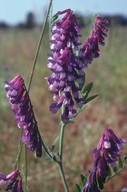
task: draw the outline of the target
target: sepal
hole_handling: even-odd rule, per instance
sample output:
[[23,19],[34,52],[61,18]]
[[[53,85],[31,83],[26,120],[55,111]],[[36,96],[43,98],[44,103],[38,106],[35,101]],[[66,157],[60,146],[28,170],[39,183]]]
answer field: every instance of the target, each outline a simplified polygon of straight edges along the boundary
[[52,147],[51,148],[53,152],[54,150],[56,145],[59,140],[60,136],[58,135],[54,140],[52,143]]
[[76,183],[75,191],[73,192],[81,192],[81,189],[79,185],[77,184]]

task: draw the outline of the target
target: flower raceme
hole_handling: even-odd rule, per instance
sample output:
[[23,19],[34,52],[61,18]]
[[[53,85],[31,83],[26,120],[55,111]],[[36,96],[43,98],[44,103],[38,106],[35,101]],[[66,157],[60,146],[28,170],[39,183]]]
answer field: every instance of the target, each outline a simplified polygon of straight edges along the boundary
[[107,177],[109,176],[110,171],[110,167],[115,167],[118,160],[118,156],[119,158],[121,154],[121,152],[124,148],[122,144],[126,142],[126,139],[118,139],[118,138],[112,130],[113,129],[107,128],[101,138],[98,144],[96,150],[95,148],[93,152],[94,154],[94,160],[93,167],[89,175],[88,180],[86,184],[82,190],[82,192],[91,192],[95,191],[96,192],[100,192],[100,189],[102,189]]
[[15,170],[6,176],[4,176],[4,175],[0,173],[0,186],[2,186],[6,185],[7,182],[9,181],[9,182],[5,188],[4,187],[5,191],[11,190],[17,192],[23,192],[22,182],[22,178],[20,174],[19,170]]
[[30,152],[31,151],[36,151],[36,155],[37,157],[41,157],[42,155],[42,140],[38,129],[37,122],[35,118],[33,110],[29,96],[25,86],[23,78],[19,75],[16,75],[10,82],[6,81],[5,89],[7,92],[7,96],[11,105],[11,107],[14,113],[17,126],[20,128],[23,128],[23,134],[21,140],[23,142],[26,144]]
[[90,36],[82,46],[78,38],[81,37],[78,24],[77,23],[76,18],[71,9],[66,10],[61,12],[56,13],[57,16],[65,14],[61,20],[54,22],[52,29],[52,36],[50,41],[51,45],[50,46],[51,52],[48,59],[48,67],[52,72],[51,76],[46,78],[49,85],[49,89],[53,94],[53,98],[54,102],[50,106],[50,111],[55,114],[61,106],[64,105],[64,111],[61,117],[64,120],[68,120],[74,118],[77,112],[77,108],[81,108],[84,102],[81,94],[81,90],[84,84],[85,75],[84,68],[93,61],[93,59],[99,56],[99,45],[104,45],[104,39],[107,35],[107,31],[106,26],[108,24],[107,20],[103,19],[99,17],[96,17],[95,24],[94,28]]
[[120,156],[121,151],[124,149],[123,144],[124,143],[126,142],[126,139],[118,139],[118,138],[112,130],[113,129],[107,128],[101,138],[96,149],[94,150],[93,151],[93,152],[96,157],[101,155],[102,153],[104,156],[104,157],[108,164],[112,166],[113,167],[115,166],[119,156]]

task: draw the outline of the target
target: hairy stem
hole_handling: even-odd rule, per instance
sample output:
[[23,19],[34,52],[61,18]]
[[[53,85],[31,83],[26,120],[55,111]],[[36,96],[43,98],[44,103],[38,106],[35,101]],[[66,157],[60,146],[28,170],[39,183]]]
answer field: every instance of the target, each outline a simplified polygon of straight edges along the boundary
[[28,166],[27,161],[27,146],[25,144],[25,157],[24,155],[25,159],[25,192],[29,191],[28,190],[27,179],[27,164]]
[[69,192],[69,190],[67,182],[65,176],[63,167],[62,162],[60,163],[58,163],[60,175],[64,186],[65,192]]
[[[35,55],[33,62],[33,64],[32,68],[29,82],[28,87],[28,92],[30,91],[31,85],[33,78],[34,73],[36,64],[37,62],[38,57],[41,45],[45,30],[48,19],[50,12],[50,11],[52,4],[53,0],[50,0],[47,13],[46,15],[44,24],[42,28],[41,33],[37,47]],[[25,145],[25,189],[27,189],[27,148]]]
[[[59,152],[60,162],[58,162],[59,170],[62,181],[64,186],[65,192],[69,192],[69,188],[67,182],[64,172],[63,165],[63,150],[64,138],[64,134],[65,128],[67,123],[66,123],[62,121],[61,120],[60,132],[59,147]],[[62,115],[64,111],[64,104],[62,107]]]
[[63,156],[63,147],[64,137],[65,125],[66,127],[65,123],[61,122],[60,133],[59,146],[59,155],[62,162]]
[[[32,68],[31,70],[30,79],[28,85],[28,93],[30,90],[33,78],[36,65],[40,49],[41,45],[45,30],[49,14],[50,14],[50,10],[52,5],[53,0],[50,0],[47,12],[45,19],[45,21],[41,31],[41,33],[37,47],[33,62]],[[18,154],[16,159],[14,168],[18,168],[20,166],[17,164],[20,164],[21,154],[23,145],[21,141],[20,140],[19,146],[20,144]],[[27,185],[27,147],[25,144],[25,191],[28,191],[27,188],[28,190]],[[20,136],[20,138],[21,138],[23,131],[22,129]]]
[[18,168],[19,170],[20,166],[20,162],[21,152],[22,154],[23,143],[21,142],[21,138],[23,130],[21,128],[19,139],[18,152],[15,162],[14,166],[14,170]]
[[45,19],[45,21],[42,27],[41,33],[37,47],[35,55],[33,62],[33,64],[32,68],[29,82],[28,87],[28,93],[29,91],[30,90],[33,77],[35,68],[37,61],[40,49],[41,45],[45,30],[48,19],[50,12],[50,8],[51,10],[53,0],[50,0],[49,7],[48,5],[48,9]]
[[63,147],[64,137],[64,133],[66,125],[65,123],[61,121],[60,133],[59,146],[59,152],[60,162],[58,163],[60,175],[64,186],[65,192],[69,192],[69,189],[66,179],[64,172],[63,165]]

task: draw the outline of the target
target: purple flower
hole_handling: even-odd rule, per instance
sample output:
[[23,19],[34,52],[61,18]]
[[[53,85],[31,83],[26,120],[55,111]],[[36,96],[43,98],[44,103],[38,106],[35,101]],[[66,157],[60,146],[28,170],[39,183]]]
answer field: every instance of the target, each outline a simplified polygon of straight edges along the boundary
[[90,36],[85,42],[83,46],[80,50],[80,62],[82,62],[84,67],[85,67],[93,61],[93,59],[99,57],[100,49],[99,50],[99,45],[105,45],[105,41],[104,43],[105,37],[107,37],[107,33],[108,29],[106,28],[108,24],[108,21],[107,20],[102,18],[98,16],[97,16],[95,20],[95,24],[92,32]]
[[22,178],[20,174],[19,170],[15,170],[9,174],[6,176],[5,176],[2,174],[0,174],[0,186],[1,186],[5,185],[8,180],[9,182],[5,188],[5,191],[11,190],[17,192],[23,192],[22,182]]
[[105,158],[103,157],[105,156],[101,156],[97,157],[96,159],[96,156],[94,160],[96,163],[96,179],[98,183],[99,188],[102,189],[103,189],[103,185],[106,180],[107,176],[109,176],[110,170],[110,168]]
[[107,128],[101,138],[98,144],[96,149],[93,151],[96,157],[97,156],[101,156],[99,155],[103,154],[105,159],[109,165],[114,166],[115,166],[119,156],[120,156],[122,150],[124,149],[123,144],[124,143],[126,142],[126,139],[118,139],[118,138],[112,130],[113,129]]
[[64,120],[68,120],[74,118],[78,109],[82,107],[84,103],[83,97],[81,93],[81,90],[84,84],[85,74],[84,69],[95,57],[99,56],[99,49],[98,44],[104,44],[104,38],[106,35],[107,30],[104,25],[106,25],[107,21],[97,17],[94,29],[91,35],[81,48],[81,44],[79,40],[80,35],[79,31],[79,27],[77,23],[76,18],[72,11],[69,9],[57,13],[57,17],[62,14],[65,14],[61,20],[55,22],[52,29],[52,36],[50,41],[51,43],[50,50],[51,48],[51,54],[49,54],[48,63],[48,67],[52,72],[51,76],[46,78],[49,85],[49,89],[53,94],[53,98],[54,102],[50,106],[50,111],[55,114],[61,106],[64,105],[64,111],[61,117]]
[[89,174],[87,182],[84,187],[83,186],[82,192],[100,192],[100,189],[103,189],[103,185],[106,180],[107,176],[109,175],[109,171],[110,171],[109,167],[106,161],[103,156],[98,156],[100,157],[95,157],[94,159],[93,168]]
[[89,174],[87,182],[85,186],[83,187],[82,192],[91,192],[95,191],[96,192],[100,192],[100,189],[103,189],[103,186],[107,178],[110,174],[110,166],[115,166],[117,161],[118,161],[118,157],[120,157],[120,154],[121,152],[124,148],[122,144],[127,141],[124,139],[118,139],[118,138],[112,130],[113,129],[107,128],[102,136],[96,149],[94,149],[94,160],[93,167],[90,173]]
[[38,129],[37,122],[35,118],[32,105],[27,91],[25,86],[23,78],[20,76],[18,75],[15,77],[9,82],[6,81],[5,89],[7,92],[7,96],[11,105],[11,107],[14,113],[17,126],[20,128],[23,128],[23,134],[21,139],[27,146],[30,152],[31,151],[36,151],[36,155],[39,157],[43,156],[42,155],[42,142],[40,134]]
[[94,165],[92,170],[89,174],[87,182],[84,187],[83,186],[82,192],[100,192],[100,190],[99,190],[96,178],[96,168],[97,164],[96,166],[97,162],[94,162]]
[[4,186],[6,183],[6,178],[1,172],[0,174],[0,186]]

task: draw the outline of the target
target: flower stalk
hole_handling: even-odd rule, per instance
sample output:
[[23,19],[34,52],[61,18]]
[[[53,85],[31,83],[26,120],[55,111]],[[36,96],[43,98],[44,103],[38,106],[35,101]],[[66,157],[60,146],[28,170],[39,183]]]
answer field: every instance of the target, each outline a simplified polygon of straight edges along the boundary
[[65,122],[61,121],[60,133],[59,146],[59,152],[60,162],[58,162],[58,165],[61,178],[64,186],[65,192],[69,192],[69,189],[67,181],[65,175],[63,167],[63,151],[64,139],[64,135],[66,124]]
[[[42,31],[39,39],[39,43],[38,43],[35,55],[32,68],[29,82],[28,86],[28,90],[26,94],[26,96],[28,92],[29,93],[31,86],[32,81],[35,69],[41,45],[45,30],[48,18],[52,4],[53,0],[50,0],[50,1],[47,13],[44,24],[42,28]],[[29,138],[27,141],[26,136],[29,133],[25,133],[25,135],[23,135],[23,134],[25,130],[22,129],[20,134],[22,141],[26,144],[25,147],[25,156],[24,154],[25,162],[25,191],[28,191],[27,182],[27,149],[29,146],[29,150],[32,151],[35,149],[35,145],[34,147],[29,145]],[[19,148],[18,153],[16,159],[14,168],[15,168],[19,167],[20,161],[23,145],[21,141],[21,139],[19,143]],[[40,143],[37,147],[36,145],[36,152],[37,156],[41,156],[40,149],[41,151],[41,147],[39,145],[43,145],[45,146],[45,144],[41,142],[41,138],[39,133],[37,129],[37,131],[36,133],[38,136],[38,142]],[[18,120],[17,119],[19,128],[23,126],[25,126],[22,121],[21,118],[23,118],[21,115],[21,117],[17,115],[15,111],[16,111],[15,107],[12,102],[12,107],[14,112],[19,119],[20,117],[20,120]],[[14,91],[15,91],[14,95],[11,91],[11,87],[8,94],[8,98],[9,96],[10,91],[13,94],[10,96],[10,100],[11,100],[11,96],[13,97],[16,92],[15,88]],[[8,92],[9,83],[8,85],[8,81],[6,85],[6,89]],[[19,77],[15,77],[18,79],[19,78],[19,82],[21,80],[21,81],[23,80]],[[34,117],[34,122],[36,127],[36,121]],[[33,118],[33,114],[32,117],[30,118]],[[24,91],[22,90],[21,90],[22,92]],[[44,148],[48,149],[47,148],[47,147]],[[18,88],[20,88],[19,86]],[[11,101],[9,102],[11,103]],[[15,82],[15,79],[14,80]],[[25,91],[26,93],[26,90]],[[13,101],[13,98],[12,99]],[[17,99],[18,101],[18,98]],[[27,98],[26,99],[27,101]],[[51,155],[50,156],[51,158]],[[17,107],[18,105],[16,107]]]
[[65,175],[62,162],[60,163],[58,163],[59,170],[62,181],[64,186],[65,192],[69,192],[69,189],[67,181],[65,177]]
[[[47,82],[49,86],[49,89],[53,95],[53,102],[50,106],[50,110],[54,115],[61,108],[62,108],[61,112],[61,116],[59,146],[59,154],[60,162],[58,162],[60,173],[64,186],[66,192],[70,191],[69,190],[68,185],[65,176],[63,166],[63,152],[64,134],[65,128],[69,121],[73,120],[76,116],[78,111],[83,107],[85,102],[85,98],[82,93],[82,89],[84,85],[85,81],[85,75],[84,68],[93,61],[93,59],[98,57],[100,52],[99,45],[104,45],[104,40],[107,35],[107,20],[101,19],[100,17],[96,17],[95,25],[93,30],[90,36],[82,46],[82,44],[79,39],[81,37],[79,27],[75,15],[71,9],[65,9],[67,10],[57,12],[57,13],[54,17],[54,22],[52,26],[51,36],[50,43],[50,48],[51,52],[48,59],[48,67],[52,72],[51,76],[46,77]],[[62,19],[58,19],[59,15],[63,15]]]

